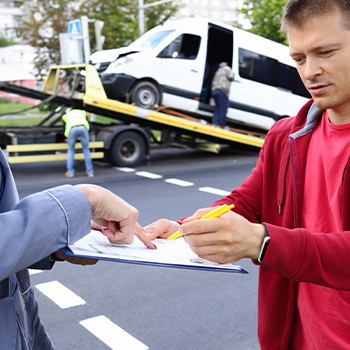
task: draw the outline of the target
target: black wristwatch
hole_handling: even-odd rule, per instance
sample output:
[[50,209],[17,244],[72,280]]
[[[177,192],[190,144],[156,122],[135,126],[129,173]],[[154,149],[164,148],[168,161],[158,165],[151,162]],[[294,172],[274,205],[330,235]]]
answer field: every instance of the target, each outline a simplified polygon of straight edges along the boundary
[[259,263],[261,263],[263,259],[267,249],[270,239],[270,237],[267,230],[266,226],[263,224],[265,231],[265,235],[264,239],[260,253],[258,260]]

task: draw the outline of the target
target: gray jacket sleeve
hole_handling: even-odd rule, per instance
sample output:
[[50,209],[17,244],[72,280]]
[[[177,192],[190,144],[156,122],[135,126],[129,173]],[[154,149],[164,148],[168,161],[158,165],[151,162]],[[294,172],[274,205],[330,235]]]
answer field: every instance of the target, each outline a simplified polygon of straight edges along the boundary
[[57,187],[28,196],[19,202],[9,211],[0,214],[1,239],[0,244],[0,280],[1,280],[45,258],[57,250],[75,242],[86,235],[90,232],[91,209],[89,201],[83,192],[72,186],[67,185]]

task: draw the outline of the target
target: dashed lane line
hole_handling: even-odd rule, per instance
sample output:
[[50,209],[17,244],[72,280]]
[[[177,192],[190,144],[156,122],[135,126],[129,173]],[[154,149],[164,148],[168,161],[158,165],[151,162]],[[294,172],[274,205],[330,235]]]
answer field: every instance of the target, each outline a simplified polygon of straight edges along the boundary
[[[94,335],[101,341],[114,350],[147,350],[150,348],[144,344],[115,324],[105,316],[103,315],[80,321],[79,323]],[[75,306],[86,304],[85,301],[58,281],[49,282],[38,284],[35,287],[55,303],[61,308],[64,309]]]
[[198,190],[204,192],[218,195],[222,196],[226,196],[230,194],[231,192],[226,191],[218,189],[211,187],[202,187]]
[[119,170],[119,171],[128,173],[131,172],[135,172],[135,169],[127,167],[114,167],[114,169]]
[[140,171],[135,173],[136,175],[152,179],[158,179],[162,178],[162,175],[160,175],[144,171]]
[[99,339],[113,350],[147,350],[150,348],[144,344],[125,331],[105,316],[101,315],[78,322]]
[[55,303],[61,308],[64,309],[80,305],[86,304],[86,302],[81,298],[73,292],[59,282],[57,281],[44,282],[46,283],[37,284],[35,287]]
[[191,182],[186,181],[178,179],[172,178],[170,179],[166,179],[165,182],[176,185],[180,186],[185,187],[193,186],[194,184]]
[[[227,191],[211,187],[202,187],[198,190],[204,192],[221,196],[225,196],[231,193]],[[168,183],[180,186],[185,187],[193,186],[194,184],[191,182],[173,178],[169,178],[171,179],[165,179],[164,181]],[[152,179],[159,179],[163,177],[162,175],[152,173],[144,171],[139,171],[141,172],[135,172],[136,175],[141,176]],[[114,169],[124,172],[131,172],[135,171],[135,169],[129,168],[124,168],[114,167]]]

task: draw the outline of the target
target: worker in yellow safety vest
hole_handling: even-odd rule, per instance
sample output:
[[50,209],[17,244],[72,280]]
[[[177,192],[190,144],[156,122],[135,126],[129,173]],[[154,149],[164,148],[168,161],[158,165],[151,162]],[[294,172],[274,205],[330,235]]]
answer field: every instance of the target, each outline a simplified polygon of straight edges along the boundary
[[74,164],[75,144],[79,138],[82,145],[87,176],[92,177],[94,176],[92,161],[91,155],[89,147],[89,133],[90,127],[89,123],[87,119],[87,115],[86,111],[77,109],[72,109],[64,114],[62,117],[65,123],[65,132],[64,134],[67,139],[68,143],[67,160],[67,171],[64,175],[69,178],[74,177],[75,170],[74,169]]

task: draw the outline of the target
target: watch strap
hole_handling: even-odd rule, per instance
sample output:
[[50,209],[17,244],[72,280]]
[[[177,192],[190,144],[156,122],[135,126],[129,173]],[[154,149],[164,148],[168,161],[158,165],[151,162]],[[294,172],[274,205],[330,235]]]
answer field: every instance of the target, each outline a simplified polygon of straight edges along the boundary
[[267,230],[266,226],[263,224],[265,231],[265,235],[261,250],[259,255],[258,262],[261,263],[263,259],[267,249],[270,239],[270,237]]

